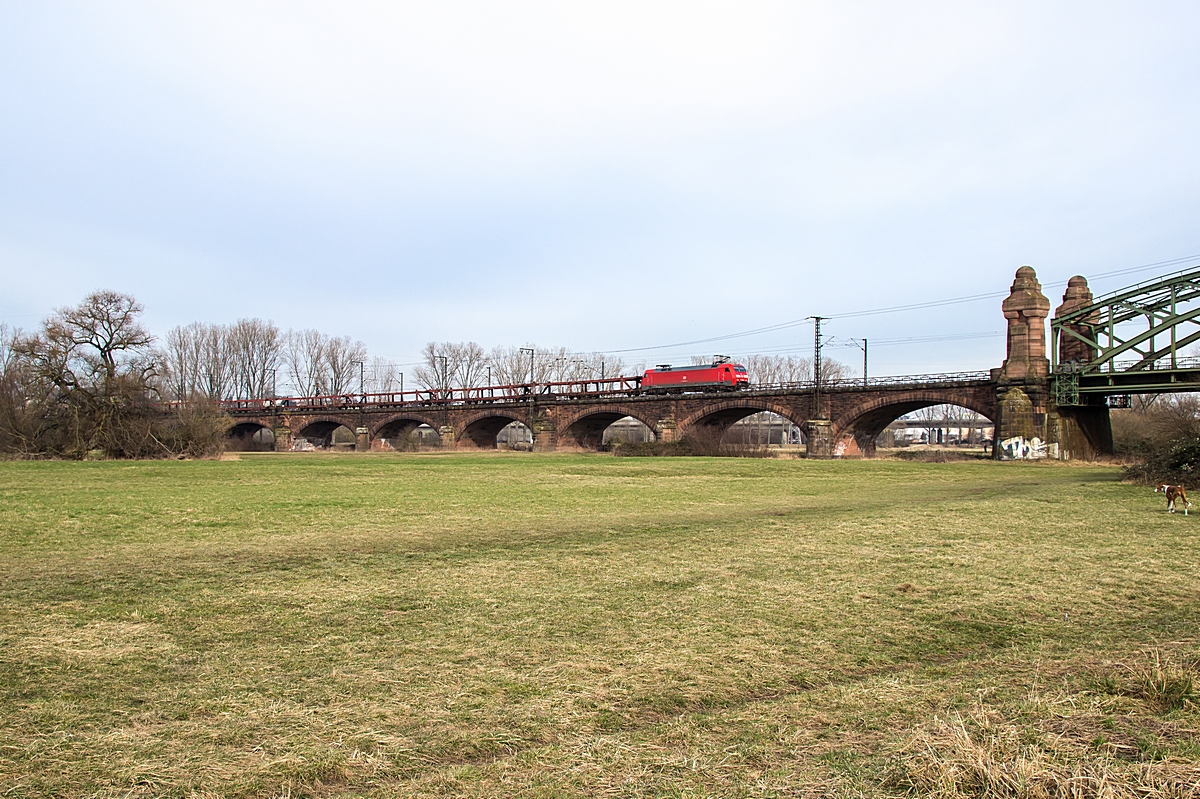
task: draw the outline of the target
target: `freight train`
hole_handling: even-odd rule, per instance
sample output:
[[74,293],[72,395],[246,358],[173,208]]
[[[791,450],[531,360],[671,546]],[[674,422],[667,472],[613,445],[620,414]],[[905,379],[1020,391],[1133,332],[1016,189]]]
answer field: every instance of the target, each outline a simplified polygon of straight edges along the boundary
[[737,390],[747,387],[749,382],[746,368],[740,364],[719,361],[710,364],[702,365],[673,367],[669,365],[660,365],[645,372],[641,381],[641,390],[650,393],[664,393],[698,389]]

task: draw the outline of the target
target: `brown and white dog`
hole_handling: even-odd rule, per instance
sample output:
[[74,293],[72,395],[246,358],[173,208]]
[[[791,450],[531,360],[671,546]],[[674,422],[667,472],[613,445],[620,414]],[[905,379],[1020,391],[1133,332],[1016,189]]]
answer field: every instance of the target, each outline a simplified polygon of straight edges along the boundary
[[1156,493],[1164,493],[1167,499],[1167,509],[1170,514],[1176,512],[1176,501],[1179,500],[1184,503],[1184,508],[1185,516],[1188,515],[1188,508],[1193,505],[1187,499],[1185,490],[1183,486],[1179,486],[1166,484],[1161,484],[1154,489]]

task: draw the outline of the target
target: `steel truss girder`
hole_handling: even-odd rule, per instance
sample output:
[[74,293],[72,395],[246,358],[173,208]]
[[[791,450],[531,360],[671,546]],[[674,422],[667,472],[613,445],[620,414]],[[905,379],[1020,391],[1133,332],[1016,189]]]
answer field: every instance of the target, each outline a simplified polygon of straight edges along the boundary
[[[1125,288],[1096,299],[1091,303],[1051,321],[1052,372],[1058,374],[1064,371],[1058,361],[1060,333],[1083,342],[1097,355],[1087,363],[1072,364],[1068,370],[1084,377],[1089,375],[1151,371],[1161,359],[1169,357],[1172,370],[1177,366],[1177,356],[1180,349],[1200,340],[1200,278],[1200,268],[1195,268]],[[1118,364],[1117,358],[1131,353],[1137,356],[1136,362]],[[1165,335],[1170,341],[1163,347],[1155,346]],[[1130,331],[1130,323],[1146,320]]]

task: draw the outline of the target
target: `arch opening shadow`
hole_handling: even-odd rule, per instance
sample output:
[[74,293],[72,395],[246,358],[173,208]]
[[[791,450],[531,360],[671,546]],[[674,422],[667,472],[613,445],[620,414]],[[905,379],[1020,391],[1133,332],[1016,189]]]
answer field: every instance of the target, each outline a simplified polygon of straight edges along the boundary
[[315,449],[333,449],[347,451],[353,451],[355,444],[355,433],[347,426],[339,422],[328,420],[319,420],[306,425],[297,435],[294,449],[305,449],[303,442],[307,442]]
[[759,447],[768,446],[799,446],[805,444],[806,440],[801,427],[793,423],[787,417],[772,411],[758,411],[742,417],[734,422],[724,430],[721,439],[722,445]]
[[414,451],[427,448],[438,448],[441,444],[440,435],[437,430],[422,420],[410,418],[400,418],[388,422],[376,430],[372,443],[372,449],[387,451]]
[[533,431],[521,422],[514,421],[500,430],[496,438],[496,448],[518,451],[532,451],[534,440]]
[[[898,402],[871,409],[861,414],[842,428],[835,444],[835,455],[846,457],[870,457],[876,454],[878,447],[906,446],[912,443],[949,444],[986,447],[992,443],[985,435],[987,428],[994,428],[994,420],[980,409],[938,398]],[[893,423],[916,414],[924,414],[925,418],[908,420],[919,424],[904,426],[903,431],[890,429]],[[926,437],[910,435],[912,430],[923,432]]]
[[602,445],[610,445],[620,443],[638,443],[655,441],[657,437],[653,429],[642,421],[634,417],[627,416],[617,420],[603,430]]
[[642,442],[655,440],[655,435],[652,429],[639,419],[619,412],[604,411],[587,415],[574,421],[565,431],[565,440],[560,443],[586,450],[600,450],[606,444],[618,442]]
[[[477,419],[468,424],[463,430],[457,441],[457,447],[468,449],[497,449],[502,443],[505,449],[522,449],[521,443],[526,437],[532,450],[532,433],[528,427],[513,417],[495,415]],[[503,443],[500,441],[502,430],[505,434]]]
[[800,446],[806,442],[801,426],[776,409],[748,406],[725,407],[694,421],[683,434],[711,439],[726,447]]
[[230,428],[226,434],[227,439],[226,448],[232,451],[243,451],[247,452],[260,451],[273,451],[275,447],[275,438],[274,431],[267,426],[254,422],[241,422]]

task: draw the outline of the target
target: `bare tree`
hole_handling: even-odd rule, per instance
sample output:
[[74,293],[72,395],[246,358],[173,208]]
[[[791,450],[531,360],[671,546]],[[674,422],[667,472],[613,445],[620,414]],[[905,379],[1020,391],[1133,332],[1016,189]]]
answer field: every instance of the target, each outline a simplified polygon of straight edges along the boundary
[[98,291],[88,296],[80,305],[57,310],[44,324],[40,333],[11,341],[9,358],[20,360],[29,385],[41,387],[47,399],[43,407],[48,414],[39,432],[38,448],[61,454],[80,456],[98,446],[116,456],[138,455],[153,447],[149,405],[152,378],[158,373],[150,336],[138,319],[143,307],[132,297],[112,291]]
[[284,338],[279,329],[271,322],[258,319],[241,319],[227,330],[228,352],[233,368],[233,383],[236,393],[245,398],[265,397],[272,391],[284,346]]
[[207,394],[202,368],[208,326],[196,322],[184,327],[180,326],[170,329],[165,338],[165,345],[160,355],[163,366],[163,384],[167,395],[179,400],[187,400],[202,394]]
[[[532,368],[530,352],[523,352],[522,348],[514,346],[497,346],[491,350],[488,356],[488,362],[492,368],[492,382],[497,385],[515,385],[529,382]],[[527,349],[536,349],[531,345]]]
[[592,380],[620,375],[625,368],[624,361],[599,353],[575,353],[564,347],[549,348],[537,347],[497,346],[487,353],[476,343],[429,342],[422,352],[423,363],[414,370],[418,383],[426,388],[447,388],[478,387],[486,382],[490,366],[492,385],[517,385],[532,382],[538,383]]
[[22,357],[19,347],[24,336],[21,331],[0,323],[0,450],[25,454],[34,454],[38,452],[53,416],[53,396],[48,382],[36,378],[27,358]]
[[[229,370],[224,329],[198,324],[172,329],[162,351],[153,349],[153,338],[140,321],[142,306],[133,297],[113,291],[95,291],[78,305],[57,310],[34,335],[17,335],[0,325],[0,449],[31,454],[82,457],[97,448],[114,457],[158,457],[178,453],[202,455],[221,449],[229,419],[203,395],[220,398]],[[187,401],[168,411],[155,402],[165,396]],[[209,355],[214,353],[213,374],[207,374]]]
[[334,337],[327,340],[324,352],[325,362],[325,370],[329,383],[328,393],[335,395],[352,393],[359,387],[360,377],[364,374],[367,351],[362,342],[354,342],[348,337]]
[[468,342],[464,344],[451,345],[452,358],[457,362],[453,374],[457,387],[470,388],[481,386],[487,381],[487,374],[488,360],[486,354],[480,345],[474,342]]
[[829,358],[822,358],[821,369],[821,376],[822,382],[830,384],[854,378],[855,374],[854,370],[846,364],[835,359]]
[[[487,382],[488,368],[493,363],[480,345],[474,342],[429,342],[422,351],[423,362],[415,372],[418,383],[428,389],[471,388],[481,386]],[[496,382],[498,369],[493,368],[492,381]]]
[[574,381],[583,381],[617,377],[622,375],[625,365],[622,359],[602,353],[571,353],[570,358],[570,365],[567,371],[567,379]]
[[121,362],[129,363],[143,358],[153,339],[138,319],[145,308],[131,296],[108,290],[101,290],[90,295],[78,306],[60,309],[46,324],[46,337],[60,342],[88,365],[89,370],[95,372],[102,369],[104,380],[115,380]]
[[1162,441],[1195,440],[1200,439],[1200,397],[1192,393],[1163,396],[1158,403],[1154,421],[1154,429],[1157,438]]
[[415,368],[415,376],[418,384],[429,390],[446,390],[452,387],[452,377],[458,366],[457,362],[450,363],[454,353],[450,351],[455,345],[445,342],[428,342],[422,351],[423,362]]
[[210,399],[218,400],[231,398],[235,391],[234,372],[227,327],[219,325],[206,325],[202,327],[203,333],[200,367],[202,390]]
[[746,368],[749,381],[754,384],[768,384],[782,381],[782,372],[783,360],[780,356],[758,355],[750,355],[743,360],[743,364]]
[[[975,444],[976,429],[981,426],[984,421],[984,417],[972,410],[963,406],[955,405],[938,406],[942,409],[943,418],[947,423],[947,427],[952,427],[960,431],[960,443]],[[967,431],[965,439],[961,437],[963,428]]]
[[395,363],[386,359],[377,356],[372,358],[368,368],[368,393],[391,393],[401,390],[400,373]]
[[[749,355],[741,362],[746,366],[750,382],[757,384],[782,383],[810,383],[813,378],[812,358],[803,356],[759,355]],[[848,366],[836,360],[822,357],[822,383],[832,383],[846,378],[851,374]]]
[[283,355],[283,360],[293,392],[300,396],[318,396],[327,393],[328,381],[325,376],[327,336],[313,328],[299,331],[290,331],[286,334]]
[[1118,452],[1133,453],[1144,453],[1164,452],[1177,442],[1200,440],[1200,395],[1191,393],[1168,395],[1134,395],[1131,409],[1112,409],[1111,414],[1114,443]]
[[910,418],[923,422],[927,435],[927,443],[931,445],[936,444],[936,431],[941,428],[939,424],[944,418],[944,406],[934,405],[919,409],[911,414],[909,414]]
[[568,379],[570,355],[569,351],[563,347],[556,348],[535,348],[534,361],[534,378],[536,383],[561,382]]

